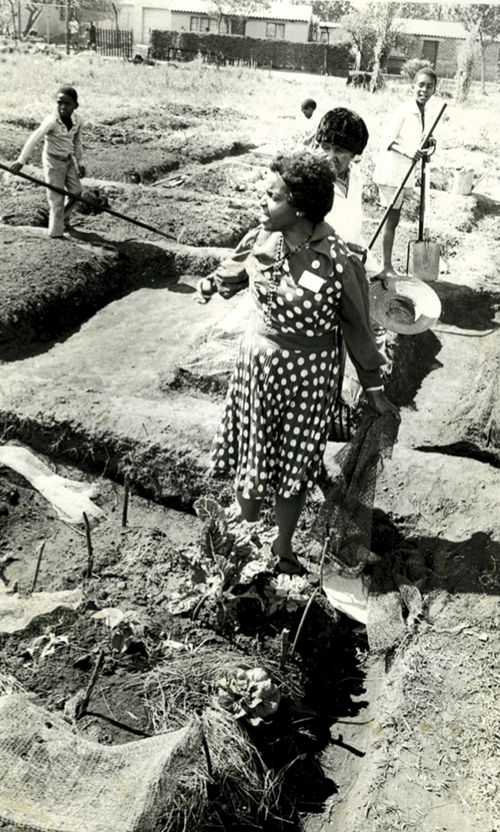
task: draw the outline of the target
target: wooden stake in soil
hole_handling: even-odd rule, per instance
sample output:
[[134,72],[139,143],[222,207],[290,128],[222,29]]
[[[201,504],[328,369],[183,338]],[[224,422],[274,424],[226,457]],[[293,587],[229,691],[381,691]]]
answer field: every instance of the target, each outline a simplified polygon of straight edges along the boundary
[[205,756],[207,765],[207,772],[210,779],[213,779],[213,768],[212,763],[211,756],[208,744],[204,731],[202,729],[201,738],[202,745],[204,752]]
[[37,560],[31,591],[35,592],[37,582],[40,568],[43,555],[46,543],[46,539],[40,544]]
[[323,581],[324,563],[326,555],[330,542],[330,537],[326,536],[324,544],[320,564],[319,579],[319,583],[312,593],[307,603],[298,626],[296,634],[290,650],[290,655],[293,655],[296,649],[298,641],[308,614],[314,600],[319,591],[321,591],[323,587]]
[[94,687],[96,683],[103,664],[105,654],[103,650],[100,650],[87,687],[78,708],[78,718],[83,717],[87,711],[92,693]]
[[125,473],[124,482],[124,495],[123,499],[122,522],[122,526],[124,529],[127,525],[128,512],[129,498],[129,475]]
[[93,550],[91,536],[91,530],[89,521],[86,513],[83,511],[83,516],[85,527],[86,540],[88,556],[87,563],[86,577],[90,578],[92,576],[93,566]]
[[284,628],[281,633],[280,646],[280,652],[279,667],[281,671],[285,666],[289,650],[289,639],[290,631],[288,628]]

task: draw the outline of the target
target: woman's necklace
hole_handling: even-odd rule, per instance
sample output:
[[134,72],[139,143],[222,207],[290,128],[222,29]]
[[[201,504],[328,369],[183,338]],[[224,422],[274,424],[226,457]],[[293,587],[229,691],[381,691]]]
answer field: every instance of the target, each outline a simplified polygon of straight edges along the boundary
[[293,254],[307,246],[312,236],[312,232],[306,236],[300,244],[291,249],[285,254],[283,254],[284,244],[284,236],[281,232],[277,252],[273,266],[273,271],[277,268],[281,268],[286,260]]
[[312,236],[312,231],[301,243],[284,254],[283,252],[284,244],[284,236],[281,232],[274,262],[272,266],[265,302],[263,304],[263,317],[266,328],[270,330],[273,328],[272,321],[272,307],[275,301],[277,290],[281,280],[281,271],[284,264],[290,257],[293,254],[302,249],[307,247]]

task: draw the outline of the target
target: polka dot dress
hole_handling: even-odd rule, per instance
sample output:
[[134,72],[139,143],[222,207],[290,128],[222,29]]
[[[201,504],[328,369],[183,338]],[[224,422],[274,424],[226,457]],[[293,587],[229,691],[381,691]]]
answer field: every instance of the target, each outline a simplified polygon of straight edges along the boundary
[[[331,237],[329,241],[334,264],[328,260],[330,274],[326,278],[318,276],[325,271],[325,258],[310,250],[310,267],[302,277],[292,276],[287,259],[271,270],[256,270],[250,281],[250,289],[258,314],[270,330],[269,338],[260,327],[244,335],[226,399],[222,421],[212,447],[212,461],[215,475],[234,475],[236,488],[245,498],[262,499],[269,488],[285,498],[298,494],[304,487],[313,487],[320,469],[329,431],[331,414],[337,395],[339,370],[336,346],[337,311],[342,289],[342,276],[345,251],[340,239]],[[296,335],[302,336],[300,349],[279,347],[280,334],[288,343]],[[314,347],[317,336],[328,336],[321,339],[321,350]]]

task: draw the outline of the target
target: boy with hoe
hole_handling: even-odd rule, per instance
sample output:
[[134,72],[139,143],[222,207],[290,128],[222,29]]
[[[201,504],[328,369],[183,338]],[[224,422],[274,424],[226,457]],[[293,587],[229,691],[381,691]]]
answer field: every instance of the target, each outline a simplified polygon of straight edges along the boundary
[[[385,208],[389,207],[409,167],[412,160],[418,161],[424,157],[429,158],[435,150],[435,139],[430,139],[426,149],[420,148],[425,128],[425,106],[436,90],[437,76],[433,69],[425,66],[416,73],[413,83],[413,98],[401,103],[392,114],[383,137],[381,149],[374,169],[373,178],[378,187],[381,206]],[[404,198],[414,187],[417,164],[414,169],[398,199],[390,210],[384,228],[382,240],[383,254],[383,273],[387,276],[396,276],[392,263],[392,255],[396,229],[399,223],[401,210]]]
[[[76,90],[69,86],[63,86],[58,90],[55,111],[47,117],[28,139],[17,161],[10,166],[10,170],[17,174],[28,160],[39,141],[44,138],[42,158],[44,174],[47,184],[66,190],[78,196],[82,190],[79,177],[85,176],[85,168],[82,161],[81,130],[82,121],[75,111],[78,106],[78,98]],[[75,200],[65,201],[64,195],[48,190],[47,195],[50,209],[49,218],[49,237],[62,237]]]

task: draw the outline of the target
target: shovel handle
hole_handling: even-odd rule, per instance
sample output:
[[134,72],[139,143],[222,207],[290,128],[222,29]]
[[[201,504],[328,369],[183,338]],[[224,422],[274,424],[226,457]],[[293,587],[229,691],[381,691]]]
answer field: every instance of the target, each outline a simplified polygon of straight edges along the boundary
[[[372,248],[380,233],[386,221],[390,211],[392,210],[415,166],[418,160],[412,160],[411,164],[395,194],[390,204],[387,208],[378,226],[367,247],[368,249]],[[443,114],[447,106],[446,101],[442,106],[433,123],[427,132],[423,137],[421,142],[420,149],[424,150],[427,143]]]
[[419,213],[418,238],[417,242],[421,242],[424,240],[425,224],[425,211],[426,189],[426,161],[425,157],[422,157],[421,162],[421,173],[420,190]]

